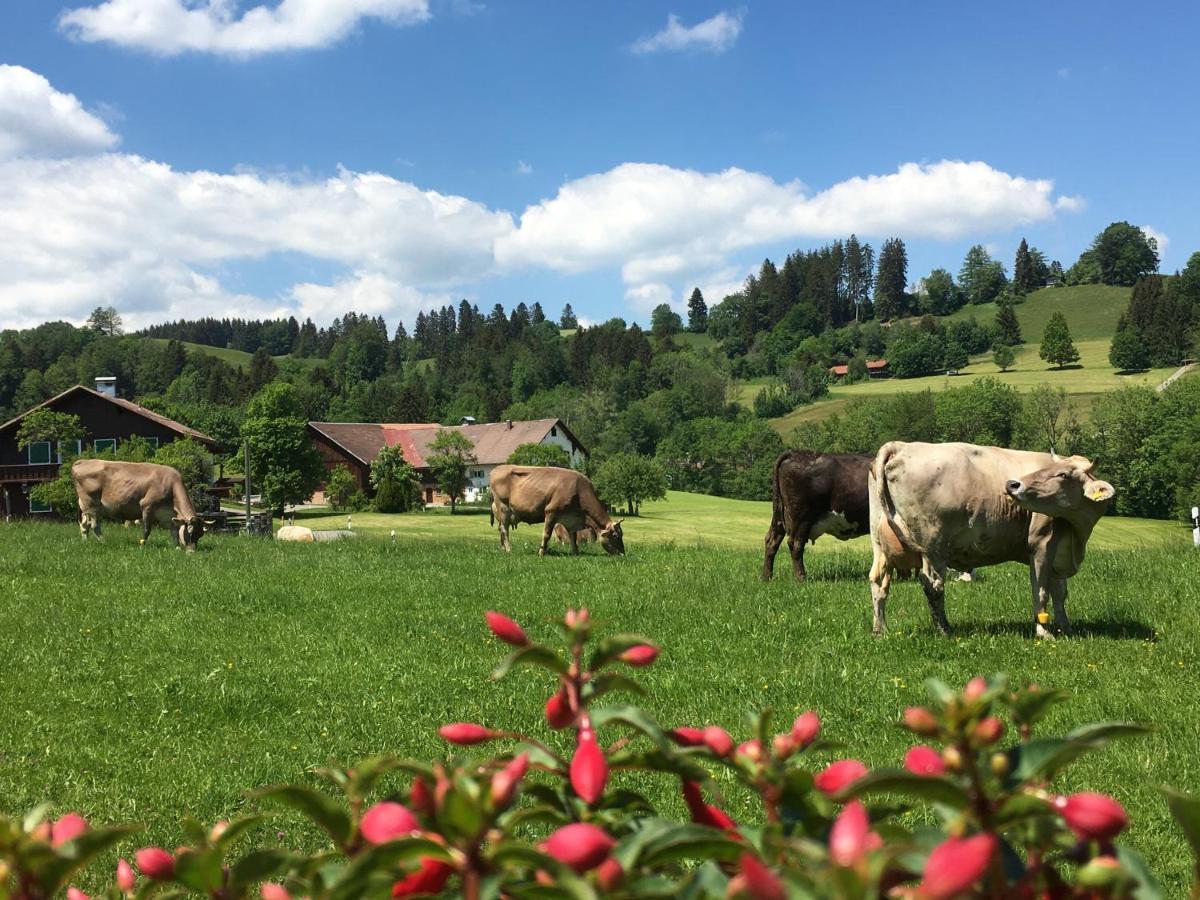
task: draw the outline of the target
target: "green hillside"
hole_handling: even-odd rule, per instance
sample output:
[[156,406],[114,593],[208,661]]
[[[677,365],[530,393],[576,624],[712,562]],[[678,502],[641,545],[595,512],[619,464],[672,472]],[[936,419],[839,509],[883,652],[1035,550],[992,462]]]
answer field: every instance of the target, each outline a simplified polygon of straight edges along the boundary
[[[1039,342],[1047,321],[1054,312],[1058,311],[1064,314],[1075,341],[1098,339],[1110,340],[1116,329],[1118,318],[1128,305],[1131,288],[1096,284],[1066,287],[1045,288],[1029,295],[1025,302],[1017,305],[1016,310],[1023,336],[1027,342]],[[967,306],[940,320],[944,323],[967,319],[973,314],[980,323],[995,321],[996,304],[984,304],[976,306]]]
[[[207,345],[183,341],[182,344],[188,353],[199,353],[216,357],[233,366],[237,367],[248,368],[253,354],[247,352],[228,348],[220,348]],[[277,363],[282,364],[287,361],[297,363],[305,367],[313,368],[327,366],[326,361],[321,359],[293,357],[289,355],[273,357]],[[168,340],[159,338],[147,338],[147,340],[157,344],[166,344]]]

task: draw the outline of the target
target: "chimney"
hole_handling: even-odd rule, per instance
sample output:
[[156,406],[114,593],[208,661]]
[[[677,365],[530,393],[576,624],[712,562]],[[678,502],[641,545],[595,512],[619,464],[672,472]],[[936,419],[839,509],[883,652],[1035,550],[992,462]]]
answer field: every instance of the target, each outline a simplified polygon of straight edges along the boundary
[[512,430],[513,426],[513,421],[509,418],[506,423],[506,430]]
[[95,391],[108,397],[116,398],[117,394],[116,384],[118,379],[114,376],[97,376],[95,379]]

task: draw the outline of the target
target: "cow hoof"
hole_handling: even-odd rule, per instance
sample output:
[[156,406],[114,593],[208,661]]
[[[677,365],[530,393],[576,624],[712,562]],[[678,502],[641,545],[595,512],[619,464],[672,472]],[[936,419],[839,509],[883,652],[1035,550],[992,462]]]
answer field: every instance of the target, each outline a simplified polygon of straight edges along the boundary
[[1035,630],[1035,638],[1046,640],[1055,640],[1055,636],[1041,624],[1037,622]]

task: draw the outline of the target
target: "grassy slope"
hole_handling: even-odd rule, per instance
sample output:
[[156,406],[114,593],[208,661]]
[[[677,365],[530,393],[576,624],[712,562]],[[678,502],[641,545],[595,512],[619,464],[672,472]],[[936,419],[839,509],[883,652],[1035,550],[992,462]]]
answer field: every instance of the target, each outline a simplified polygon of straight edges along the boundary
[[[568,603],[584,603],[613,628],[639,630],[663,643],[663,658],[643,675],[647,707],[667,724],[717,722],[742,735],[745,711],[770,705],[784,720],[809,706],[821,711],[827,736],[846,743],[870,765],[895,764],[910,741],[893,724],[906,706],[923,700],[922,679],[933,674],[955,684],[994,670],[1070,690],[1076,698],[1045,725],[1054,734],[1081,722],[1114,719],[1154,722],[1156,734],[1112,747],[1072,768],[1061,789],[1110,789],[1131,810],[1131,838],[1168,882],[1168,896],[1182,895],[1190,863],[1153,785],[1167,780],[1184,790],[1200,790],[1200,734],[1194,726],[1194,673],[1200,662],[1194,612],[1200,600],[1192,550],[1105,550],[1098,538],[1083,571],[1072,582],[1072,611],[1081,636],[1052,644],[1027,638],[1028,578],[1019,566],[988,569],[976,583],[951,585],[948,606],[959,636],[947,641],[932,634],[918,585],[903,582],[894,589],[888,638],[872,639],[863,549],[820,541],[804,586],[783,575],[767,585],[757,579],[764,506],[718,519],[715,526],[738,543],[700,552],[654,545],[651,535],[691,534],[689,521],[720,501],[672,496],[645,523],[630,522],[630,556],[610,559],[592,547],[581,558],[535,556],[533,528],[519,529],[513,554],[449,536],[469,526],[487,539],[486,518],[464,517],[425,540],[359,540],[317,545],[284,545],[243,538],[208,538],[194,555],[173,552],[161,531],[139,550],[134,531],[113,527],[105,545],[82,545],[71,525],[1,525],[0,561],[7,576],[0,653],[9,662],[0,693],[0,806],[13,813],[43,800],[106,821],[143,820],[149,828],[136,842],[175,846],[184,810],[206,821],[255,807],[245,789],[305,775],[309,766],[385,751],[429,759],[446,751],[434,730],[447,720],[475,720],[525,730],[560,745],[539,718],[549,686],[540,674],[522,669],[501,687],[486,680],[503,649],[485,635],[481,614],[492,607],[512,613],[538,637],[550,637],[546,622]],[[286,816],[273,822],[259,839],[312,845],[317,839]],[[677,785],[667,778],[642,783],[656,801],[677,805]],[[734,817],[754,822],[758,813],[733,789],[727,799]]]
[[[253,354],[229,348],[220,348],[207,345],[189,342],[181,342],[186,350],[190,353],[200,353],[216,357],[235,367],[248,368]],[[307,367],[315,367],[327,365],[326,361],[321,359],[293,357],[288,355],[274,357],[277,363],[282,363],[286,361],[294,362]],[[147,338],[146,340],[165,345],[167,339]]]

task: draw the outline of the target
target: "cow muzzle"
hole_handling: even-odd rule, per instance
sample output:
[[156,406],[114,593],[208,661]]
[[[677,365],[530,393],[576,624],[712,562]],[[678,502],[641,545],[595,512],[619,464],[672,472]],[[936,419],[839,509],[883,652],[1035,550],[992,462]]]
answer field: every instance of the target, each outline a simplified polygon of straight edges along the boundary
[[1018,480],[1010,480],[1006,482],[1005,490],[1008,495],[1014,498],[1019,499],[1024,490],[1024,486],[1022,482]]

